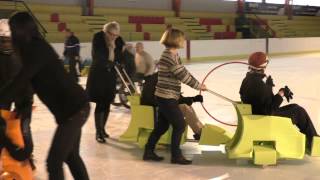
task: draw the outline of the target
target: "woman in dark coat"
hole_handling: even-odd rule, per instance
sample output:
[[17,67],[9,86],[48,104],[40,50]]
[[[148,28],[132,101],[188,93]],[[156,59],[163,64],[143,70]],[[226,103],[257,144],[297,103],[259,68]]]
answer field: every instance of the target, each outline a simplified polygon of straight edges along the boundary
[[110,106],[114,99],[116,90],[116,80],[117,76],[114,67],[116,58],[116,49],[115,40],[119,37],[120,29],[119,24],[115,22],[111,22],[106,24],[103,28],[103,30],[95,34],[93,39],[92,46],[92,55],[93,61],[91,65],[86,88],[91,102],[96,102],[95,115],[96,139],[99,143],[104,143],[107,141],[104,139],[109,137],[105,130],[105,126],[109,115],[110,110]]
[[271,76],[267,77],[264,71],[267,66],[268,62],[266,54],[262,52],[256,52],[250,56],[249,61],[249,71],[243,81],[240,89],[240,93],[242,102],[252,105],[252,113],[255,114],[268,115],[272,115],[286,117],[291,118],[292,122],[299,128],[302,133],[306,135],[307,143],[307,148],[311,149],[312,141],[313,137],[318,135],[310,118],[308,114],[304,108],[296,104],[291,104],[281,107],[280,106],[282,102],[284,97],[289,101],[292,97],[292,93],[288,87],[281,88],[277,94],[273,93],[272,89],[274,85]]
[[48,108],[55,118],[58,125],[53,138],[47,161],[47,169],[49,173],[49,180],[64,180],[63,167],[64,162],[68,165],[74,179],[85,180],[89,179],[84,162],[83,162],[79,152],[82,127],[86,121],[90,111],[90,107],[86,93],[82,87],[75,82],[69,74],[65,71],[57,53],[53,49],[41,36],[37,26],[32,17],[26,12],[19,12],[10,18],[9,24],[12,34],[12,40],[14,52],[21,61],[22,67],[11,83],[4,87],[0,93],[0,102],[5,103],[14,101],[18,97],[25,92],[30,84],[39,98]]

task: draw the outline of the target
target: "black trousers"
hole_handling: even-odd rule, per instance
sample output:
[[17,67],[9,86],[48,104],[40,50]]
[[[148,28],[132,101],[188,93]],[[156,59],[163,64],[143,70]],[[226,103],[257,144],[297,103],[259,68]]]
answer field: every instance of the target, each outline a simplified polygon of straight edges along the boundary
[[110,111],[111,102],[98,102],[96,103],[95,114],[95,122],[96,132],[100,132],[103,131],[106,125]]
[[181,153],[180,146],[181,138],[184,132],[186,124],[184,120],[183,114],[180,112],[178,101],[174,99],[166,99],[157,97],[158,105],[159,109],[158,110],[158,120],[156,124],[154,129],[151,134],[146,145],[146,149],[154,150],[157,143],[162,135],[168,130],[170,124],[171,125],[172,125],[173,130],[172,134],[171,143],[171,154],[173,158],[178,157],[182,155]]
[[308,148],[310,149],[311,147],[313,136],[318,136],[318,135],[310,118],[308,114],[304,108],[296,104],[290,104],[280,108],[277,111],[273,112],[273,115],[291,118],[292,122],[299,128],[300,132],[306,135],[307,147]]
[[69,72],[72,78],[73,79],[77,82],[79,82],[78,74],[77,71],[76,66],[78,62],[79,64],[79,61],[75,59],[75,56],[68,56],[69,64]]
[[47,168],[49,175],[49,180],[64,180],[63,167],[63,161],[67,164],[75,180],[89,180],[88,174],[85,165],[80,156],[79,149],[80,145],[81,133],[81,129],[87,119],[89,114],[90,108],[89,104],[86,104],[81,110],[69,119],[62,124],[59,124],[54,136],[52,143],[47,160]]

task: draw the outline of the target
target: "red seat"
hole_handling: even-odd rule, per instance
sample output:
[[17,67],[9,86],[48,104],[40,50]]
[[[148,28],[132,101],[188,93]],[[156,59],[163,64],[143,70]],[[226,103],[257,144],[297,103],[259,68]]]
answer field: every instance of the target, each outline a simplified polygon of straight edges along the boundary
[[59,14],[57,13],[52,13],[50,16],[50,21],[53,22],[59,22],[60,21]]
[[223,23],[221,19],[217,18],[200,18],[199,21],[200,24],[203,25],[222,25]]

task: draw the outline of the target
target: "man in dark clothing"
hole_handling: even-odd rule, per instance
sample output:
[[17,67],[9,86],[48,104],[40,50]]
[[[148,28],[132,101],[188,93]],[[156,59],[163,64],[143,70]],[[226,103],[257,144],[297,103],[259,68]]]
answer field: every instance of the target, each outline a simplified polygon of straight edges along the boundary
[[80,55],[79,57],[80,49],[80,44],[79,40],[70,29],[66,29],[65,31],[66,35],[65,47],[63,55],[68,59],[69,63],[69,72],[76,82],[78,82],[79,81],[78,76],[77,63],[79,68],[80,68]]
[[[267,57],[263,52],[256,52],[251,55],[249,59],[249,71],[244,79],[240,88],[240,93],[242,102],[248,104],[252,105],[252,114],[268,115],[272,115],[286,117],[291,118],[293,124],[294,124],[299,128],[302,133],[306,135],[307,143],[307,148],[311,149],[312,141],[313,137],[318,135],[308,114],[305,109],[300,106],[296,104],[291,104],[281,107],[280,106],[282,102],[284,97],[289,101],[292,97],[293,94],[288,87],[281,88],[277,94],[273,94],[272,89],[274,85],[271,76],[267,77],[264,71],[267,66],[268,62]],[[264,77],[266,79],[264,82]]]

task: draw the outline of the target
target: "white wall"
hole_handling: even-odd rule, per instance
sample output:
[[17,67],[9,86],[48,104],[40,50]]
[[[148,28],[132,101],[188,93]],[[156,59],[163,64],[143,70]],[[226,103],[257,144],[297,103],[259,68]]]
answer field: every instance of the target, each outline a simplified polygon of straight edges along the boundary
[[182,4],[181,9],[183,11],[197,11],[216,12],[236,12],[237,7],[237,3],[235,2],[226,1],[222,0],[182,0]]
[[270,47],[269,52],[272,53],[280,53],[293,52],[312,51],[320,50],[320,37],[311,37],[309,38],[278,38],[270,39]]
[[[206,57],[232,56],[241,55],[248,55],[256,51],[265,51],[265,39],[241,39],[237,40],[199,40],[191,41],[191,58]],[[269,40],[270,45],[269,53],[292,53],[297,52],[320,51],[320,36],[315,38],[275,38]],[[159,41],[144,41],[145,50],[151,54],[154,59],[159,59],[163,50],[164,50],[164,46],[159,43]],[[91,43],[81,43],[81,55],[83,59],[91,58]],[[60,56],[62,56],[63,49],[64,47],[63,43],[56,43],[52,44]],[[186,58],[186,49],[182,49],[178,52],[182,58]],[[134,44],[136,42],[130,42]]]
[[95,0],[95,7],[114,7],[133,8],[139,8],[156,9],[171,10],[171,0]]
[[[144,43],[145,50],[153,57],[153,58],[157,60],[160,58],[161,54],[164,49],[164,46],[159,43],[159,41],[147,41],[142,43]],[[80,55],[82,58],[83,59],[91,59],[91,43],[81,43],[81,48]],[[64,44],[62,43],[53,43],[52,45],[61,58],[63,56]],[[178,51],[181,58],[185,58],[186,56],[186,49],[182,49]],[[136,42],[128,42],[134,45],[135,45]]]
[[250,54],[251,52],[260,51],[265,51],[265,40],[263,39],[240,39],[238,40],[201,40],[191,41],[191,56],[194,57],[200,57],[221,56],[228,56],[241,55]]

